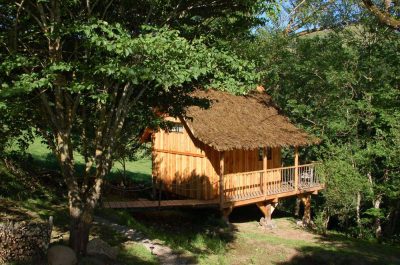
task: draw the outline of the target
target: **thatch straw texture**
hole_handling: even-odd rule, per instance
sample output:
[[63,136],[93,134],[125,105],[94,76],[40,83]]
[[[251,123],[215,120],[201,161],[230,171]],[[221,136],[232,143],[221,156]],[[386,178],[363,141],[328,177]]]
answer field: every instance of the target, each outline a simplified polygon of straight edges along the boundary
[[212,100],[211,107],[207,109],[203,109],[199,107],[190,107],[187,112],[187,117],[185,120],[192,133],[196,138],[219,151],[226,151],[236,149],[244,149],[249,150],[267,146],[272,147],[302,146],[317,143],[318,139],[312,137],[300,129],[295,127],[287,118],[281,115],[276,107],[272,102],[270,96],[264,93],[254,92],[244,96],[237,96],[224,92],[212,90],[206,91],[195,91],[194,96]]

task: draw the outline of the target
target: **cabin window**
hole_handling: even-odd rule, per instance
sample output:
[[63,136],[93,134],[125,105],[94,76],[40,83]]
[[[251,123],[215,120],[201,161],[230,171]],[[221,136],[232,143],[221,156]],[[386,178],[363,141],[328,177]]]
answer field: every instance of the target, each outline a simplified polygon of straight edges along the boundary
[[174,124],[174,125],[170,130],[170,132],[182,133],[184,132],[184,128],[182,124]]
[[[258,150],[258,159],[259,161],[263,161],[263,149],[265,148],[260,147]],[[272,158],[272,149],[269,147],[267,147],[267,160],[271,160]]]

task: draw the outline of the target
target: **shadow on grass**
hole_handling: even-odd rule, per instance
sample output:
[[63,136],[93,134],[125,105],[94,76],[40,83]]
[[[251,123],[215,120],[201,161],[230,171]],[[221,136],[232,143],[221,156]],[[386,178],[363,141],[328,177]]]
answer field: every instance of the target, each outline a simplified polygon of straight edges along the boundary
[[67,231],[69,226],[69,215],[67,207],[66,208],[67,203],[61,204],[56,205],[42,200],[29,200],[20,204],[23,208],[35,213],[43,220],[48,220],[50,216],[52,216],[54,225],[63,231]]
[[183,255],[190,255],[191,264],[195,264],[199,263],[199,258],[206,257],[213,255],[219,256],[225,253],[228,243],[235,241],[235,229],[230,228],[221,220],[217,211],[208,209],[167,210],[159,211],[152,211],[136,213],[131,213],[127,211],[118,210],[102,209],[98,214],[112,221],[135,229],[141,232],[150,239],[170,247],[176,252]]
[[276,263],[280,265],[312,265],[316,264],[349,265],[381,265],[379,264],[391,265],[400,264],[400,247],[390,245],[386,245],[355,239],[347,238],[346,236],[338,234],[330,234],[329,236],[320,238],[318,245],[313,246],[309,245],[295,248],[299,252],[288,261]]
[[[96,224],[92,226],[91,232],[91,236],[100,238],[112,246],[118,248],[119,253],[117,259],[120,263],[116,263],[116,261],[110,261],[110,264],[121,264],[128,265],[132,264],[153,265],[158,264],[156,258],[146,249],[142,245],[129,241],[127,237],[108,226]],[[80,264],[98,264],[94,261],[99,257],[92,257],[88,256],[83,259]],[[104,257],[100,257],[104,263],[105,258]]]

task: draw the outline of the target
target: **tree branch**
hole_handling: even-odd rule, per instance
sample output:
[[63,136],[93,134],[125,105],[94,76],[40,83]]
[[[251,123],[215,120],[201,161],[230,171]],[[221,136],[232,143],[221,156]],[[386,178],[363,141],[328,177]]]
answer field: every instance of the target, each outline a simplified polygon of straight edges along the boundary
[[382,11],[370,0],[362,0],[365,6],[372,14],[376,16],[381,23],[387,26],[396,30],[400,30],[400,19],[393,18],[390,14],[390,13],[386,11]]
[[[327,9],[331,3],[332,4],[334,2],[333,0],[329,0],[328,2],[322,4],[315,9],[311,11],[311,13],[302,20],[300,24],[294,25],[294,27],[292,27],[294,21],[294,17],[290,20],[292,21],[285,30],[284,33],[287,35],[299,29],[309,22],[313,15],[317,13],[317,12],[321,12]],[[293,13],[296,14],[297,12]]]
[[298,9],[306,2],[306,0],[302,0],[298,5],[293,8],[293,9],[289,14],[290,19],[289,20],[288,24],[284,32],[287,35],[288,34],[293,23],[295,18],[295,14],[296,14]]
[[44,108],[46,111],[47,115],[49,118],[53,126],[57,131],[61,131],[61,128],[56,117],[56,116],[52,110],[50,106],[49,101],[45,92],[43,92],[40,94],[40,98],[43,104]]

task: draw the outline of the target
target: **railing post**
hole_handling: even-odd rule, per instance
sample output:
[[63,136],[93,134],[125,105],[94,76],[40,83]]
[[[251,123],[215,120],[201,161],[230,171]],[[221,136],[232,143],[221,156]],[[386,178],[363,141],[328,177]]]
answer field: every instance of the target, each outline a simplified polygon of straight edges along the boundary
[[221,210],[223,208],[224,198],[224,151],[222,151],[218,154],[220,154],[220,170],[219,174],[220,182],[220,206]]
[[294,155],[295,173],[294,180],[294,184],[295,192],[299,191],[298,190],[299,178],[299,167],[298,169],[299,163],[299,158],[298,147],[295,147]]
[[263,172],[262,176],[263,186],[263,191],[264,199],[267,195],[267,174],[268,162],[267,151],[267,147],[264,147],[263,150]]

